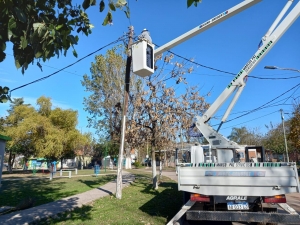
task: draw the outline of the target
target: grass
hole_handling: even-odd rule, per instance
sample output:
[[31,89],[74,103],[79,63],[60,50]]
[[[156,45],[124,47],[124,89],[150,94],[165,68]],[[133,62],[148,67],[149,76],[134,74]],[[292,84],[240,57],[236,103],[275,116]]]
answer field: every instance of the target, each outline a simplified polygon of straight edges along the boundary
[[99,225],[103,224],[107,225],[136,224],[146,225],[155,224],[155,225],[166,224],[178,211],[182,205],[182,193],[177,190],[177,183],[166,177],[162,179],[158,190],[152,190],[151,174],[137,170],[131,170],[130,172],[135,174],[136,178],[135,182],[128,187],[122,190],[122,199],[120,200],[112,196],[105,197],[95,201],[91,204],[60,215],[56,218],[49,219],[35,223],[38,224],[54,224],[65,225],[69,224],[92,225]]
[[[54,179],[51,181],[48,179],[20,179],[10,180],[2,179],[2,186],[0,190],[0,206],[10,206],[15,207],[27,199],[32,199],[34,202],[34,206],[35,206],[51,202],[67,197],[90,190],[98,187],[112,180],[117,176],[113,175],[108,175],[106,176],[100,176],[96,177],[88,176],[80,177],[80,176],[69,178],[64,178]],[[22,178],[22,173],[17,176]]]

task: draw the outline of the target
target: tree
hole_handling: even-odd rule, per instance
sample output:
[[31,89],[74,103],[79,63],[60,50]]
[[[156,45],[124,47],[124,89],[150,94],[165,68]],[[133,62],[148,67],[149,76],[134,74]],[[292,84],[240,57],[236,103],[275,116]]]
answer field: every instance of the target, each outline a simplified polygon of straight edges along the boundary
[[[186,130],[191,126],[194,115],[201,115],[208,106],[203,96],[201,96],[197,87],[189,86],[185,80],[184,75],[192,72],[192,67],[188,68],[188,64],[177,62],[172,63],[173,55],[167,55],[161,64],[158,62],[156,73],[151,76],[145,81],[138,78],[132,73],[130,83],[131,87],[128,108],[125,139],[125,149],[127,149],[127,157],[130,157],[130,149],[143,149],[142,144],[149,140],[152,151],[152,164],[155,165],[156,157],[161,157],[160,152],[156,155],[154,151],[159,151],[166,148],[171,149],[180,129]],[[121,119],[122,108],[121,103],[124,84],[124,78],[123,78],[125,66],[123,51],[116,48],[108,50],[105,56],[96,56],[96,62],[91,64],[91,76],[85,75],[82,84],[91,95],[83,100],[87,110],[92,115],[89,119],[90,125],[99,128],[98,132],[104,140],[116,141],[120,141]],[[181,85],[187,86],[183,95],[176,95],[174,86]],[[158,180],[156,174],[156,169],[153,169],[153,186],[157,189]],[[170,87],[166,87],[165,76],[170,76],[174,81]],[[171,72],[167,73],[162,72],[168,64],[172,67]]]
[[[92,6],[96,6],[96,0],[82,0],[82,5],[72,4],[72,0],[5,0],[0,2],[0,19],[1,23],[0,30],[0,62],[4,61],[6,57],[6,43],[11,42],[13,46],[13,51],[16,68],[20,68],[23,74],[30,64],[36,61],[36,65],[41,68],[40,60],[45,61],[53,57],[62,55],[66,56],[68,50],[72,47],[74,56],[77,57],[77,53],[74,46],[78,44],[79,38],[77,34],[81,32],[87,36],[92,33],[93,26],[90,22],[88,15],[85,10]],[[130,11],[126,0],[101,0],[99,4],[100,13],[107,9],[107,13],[102,25],[112,24],[113,19],[112,12],[118,9],[124,11],[127,18],[130,18]],[[0,103],[5,103],[9,98],[8,92],[10,88],[0,86]],[[188,8],[194,3],[196,7],[199,0],[187,0]]]
[[[205,97],[209,94],[201,95],[198,86],[189,86],[185,79],[185,75],[191,73],[193,69],[187,63],[175,61],[174,55],[170,54],[165,56],[162,63],[157,57],[156,66],[156,72],[147,79],[145,86],[141,86],[135,95],[131,94],[131,109],[128,114],[128,126],[126,130],[126,134],[125,139],[130,147],[139,147],[140,143],[150,140],[152,156],[153,189],[158,189],[158,178],[156,174],[156,157],[161,160],[162,158],[161,150],[174,149],[173,143],[182,129],[185,134],[193,122],[195,115],[202,115],[209,106],[205,101]],[[181,86],[183,90],[183,94],[176,94],[175,87]],[[167,88],[166,77],[173,78],[172,84]],[[169,64],[172,69],[167,73],[163,72]],[[159,153],[156,155],[156,150]]]
[[20,154],[24,155],[26,161],[31,156],[43,157],[50,159],[58,159],[60,158],[74,156],[77,142],[81,135],[76,128],[77,122],[77,111],[69,110],[63,110],[59,108],[51,110],[51,99],[43,96],[37,99],[38,109],[36,109],[31,106],[20,104],[22,105],[11,107],[9,115],[5,120],[4,130],[6,135],[11,137],[13,139],[7,143],[7,149],[11,155]]
[[[273,151],[278,154],[285,153],[285,142],[284,137],[282,124],[273,125],[271,122],[270,125],[265,127],[267,127],[269,129],[263,140],[263,144],[265,148]],[[287,120],[286,124],[285,129],[286,127],[286,132],[289,133],[288,131],[289,127],[289,123]],[[288,143],[288,148],[290,147],[290,143]]]
[[[6,0],[0,2],[0,19],[1,23],[0,32],[0,63],[4,60],[6,56],[5,51],[7,42],[11,42],[13,46],[15,65],[18,68],[22,68],[22,73],[24,73],[30,63],[37,59],[37,64],[40,68],[39,59],[45,61],[55,56],[59,56],[63,53],[65,56],[71,46],[73,49],[73,56],[78,57],[74,45],[78,44],[79,37],[75,34],[82,32],[87,36],[91,33],[92,25],[85,10],[91,6],[96,5],[96,0],[82,0],[82,5],[72,4],[73,0]],[[108,10],[107,14],[102,25],[106,25],[112,22],[112,12],[118,8],[125,11],[127,17],[129,17],[129,9],[126,0],[111,1],[107,0]],[[105,1],[101,0],[99,5],[101,13],[105,8]]]
[[243,126],[244,127],[238,128],[232,128],[231,134],[227,137],[230,140],[235,142],[239,144],[250,145],[261,145],[262,137],[262,136],[260,133],[258,128],[251,130],[250,129]]
[[12,141],[6,142],[6,151],[9,153],[8,166],[10,173],[16,155],[21,154],[25,156],[25,160],[31,156],[34,152],[33,144],[31,138],[31,131],[29,127],[23,126],[23,122],[26,118],[35,117],[36,112],[33,107],[26,105],[21,104],[17,106],[11,106],[11,109],[9,111],[9,116],[5,120],[5,126],[4,131],[6,135],[12,138]]
[[79,157],[81,162],[81,166],[83,167],[85,161],[85,157],[88,156],[93,156],[94,153],[95,141],[93,138],[92,133],[88,132],[89,133],[83,133],[85,134],[80,133],[76,141],[75,152],[75,154]]
[[[294,153],[294,155],[298,155],[300,148],[300,139],[299,141],[300,135],[300,105],[299,103],[295,103],[293,107],[293,115],[291,119],[285,123],[285,127],[289,127],[289,132],[287,132],[287,137],[289,142],[290,140],[291,144],[288,148],[290,153]],[[298,161],[298,157],[296,156],[295,158],[295,156],[293,157],[295,161]]]
[[[88,118],[89,126],[97,129],[97,133],[101,139],[106,140],[118,141],[120,137],[120,125],[121,113],[120,115],[122,96],[124,85],[125,63],[123,46],[119,46],[107,51],[106,55],[101,55],[95,56],[95,63],[91,63],[91,75],[84,75],[82,84],[88,92],[92,92],[88,98],[84,98],[84,102],[85,110],[91,115]],[[134,94],[135,87],[138,79],[132,76],[131,83],[132,91]]]

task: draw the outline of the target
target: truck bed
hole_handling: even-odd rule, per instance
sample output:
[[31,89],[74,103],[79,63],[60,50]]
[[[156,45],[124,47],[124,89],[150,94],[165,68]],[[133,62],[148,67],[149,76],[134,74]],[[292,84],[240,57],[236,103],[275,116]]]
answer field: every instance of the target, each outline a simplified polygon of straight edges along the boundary
[[207,195],[222,196],[226,195],[227,196],[231,195],[238,196],[271,196],[285,194],[295,192],[299,192],[299,182],[297,168],[295,163],[200,163],[196,165],[188,164],[182,164],[178,169],[178,190]]

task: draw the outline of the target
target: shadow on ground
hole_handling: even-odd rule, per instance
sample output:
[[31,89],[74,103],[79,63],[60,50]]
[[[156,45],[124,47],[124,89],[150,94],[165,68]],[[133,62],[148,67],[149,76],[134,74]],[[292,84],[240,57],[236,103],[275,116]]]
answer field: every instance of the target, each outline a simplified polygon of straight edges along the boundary
[[[153,195],[153,198],[139,208],[142,211],[152,216],[160,216],[166,218],[168,222],[177,212],[181,207],[182,205],[182,192],[178,192],[177,184],[173,182],[166,182],[160,183],[159,188],[158,190],[154,190],[152,189],[152,185],[148,181],[146,185],[145,183],[145,188],[141,192],[145,194],[149,194]],[[160,190],[163,189],[162,191]]]
[[3,180],[1,189],[0,190],[0,206],[9,206],[16,207],[27,199],[32,199],[32,206],[39,205],[50,202],[54,201],[54,200],[63,198],[66,196],[70,196],[76,193],[75,191],[65,192],[58,192],[65,183],[66,182],[55,182],[55,184],[51,183],[49,180],[39,179],[34,181],[28,180],[21,180],[7,181]]
[[[30,224],[42,224],[43,221],[47,222],[47,218],[59,218],[62,213],[66,212],[71,210],[78,205],[78,197],[71,197],[64,200],[60,200],[46,204],[36,207],[31,208],[24,211],[15,212],[0,216],[0,224],[12,225],[29,223]],[[79,218],[83,221],[91,219],[90,212],[92,207],[87,205],[81,207],[77,213],[72,213],[72,217],[68,218],[66,214],[66,220]]]
[[107,183],[113,180],[116,176],[114,175],[106,175],[104,176],[98,177],[97,176],[95,180],[87,180],[79,179],[78,181],[86,185],[91,188],[95,188],[95,186],[99,184],[99,180],[101,180],[102,183]]

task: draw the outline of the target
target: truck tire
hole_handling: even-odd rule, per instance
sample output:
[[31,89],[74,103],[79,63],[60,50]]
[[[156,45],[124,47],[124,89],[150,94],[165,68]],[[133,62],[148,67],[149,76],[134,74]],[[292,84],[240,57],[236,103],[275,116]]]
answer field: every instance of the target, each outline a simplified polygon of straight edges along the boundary
[[252,224],[259,225],[278,225],[278,223],[264,223],[256,222],[258,223],[254,223]]

